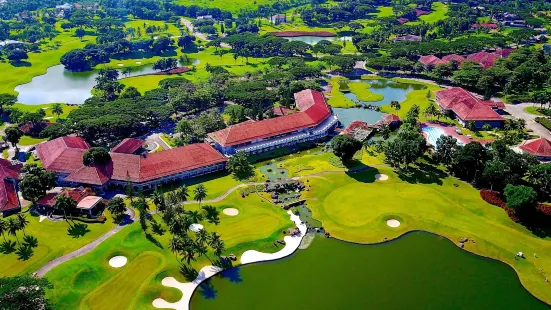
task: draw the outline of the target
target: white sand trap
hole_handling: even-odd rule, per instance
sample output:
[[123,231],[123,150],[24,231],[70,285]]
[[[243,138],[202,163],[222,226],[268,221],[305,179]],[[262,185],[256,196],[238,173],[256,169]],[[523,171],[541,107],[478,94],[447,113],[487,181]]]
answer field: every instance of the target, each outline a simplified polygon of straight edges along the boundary
[[119,67],[123,67],[125,65],[123,64],[118,64]]
[[389,227],[396,228],[400,226],[401,224],[398,220],[394,219],[388,219],[390,220],[386,220],[388,221],[386,222]]
[[112,257],[109,261],[109,265],[112,267],[117,268],[123,267],[122,266],[126,265],[127,261],[127,258],[123,256],[114,256],[116,257]]
[[230,216],[234,216],[238,215],[239,211],[237,209],[233,208],[225,208],[223,211],[224,214]]
[[47,218],[46,216],[40,215],[39,220],[39,222],[41,222]]
[[388,175],[384,174],[376,174],[375,177],[377,180],[384,181],[389,179]]
[[193,224],[191,224],[189,229],[194,232],[198,232],[198,231],[203,229],[203,225],[195,223]]
[[[189,304],[193,293],[200,283],[221,271],[220,268],[212,266],[205,266],[200,270],[197,278],[192,282],[182,283],[171,277],[167,277],[162,280],[162,285],[179,289],[183,294],[183,298],[174,303],[168,302],[161,298],[155,299],[151,304],[156,308],[160,308],[182,310],[189,310]],[[284,239],[286,243],[285,247],[277,253],[269,254],[251,250],[245,252],[241,258],[241,263],[244,264],[278,259],[290,255],[295,252],[298,248],[304,235],[306,234],[307,229],[305,224],[301,224],[300,218],[288,211],[291,217],[291,220],[296,224],[302,235],[293,237],[287,235]]]
[[138,61],[137,60],[136,64],[142,64],[142,62]]

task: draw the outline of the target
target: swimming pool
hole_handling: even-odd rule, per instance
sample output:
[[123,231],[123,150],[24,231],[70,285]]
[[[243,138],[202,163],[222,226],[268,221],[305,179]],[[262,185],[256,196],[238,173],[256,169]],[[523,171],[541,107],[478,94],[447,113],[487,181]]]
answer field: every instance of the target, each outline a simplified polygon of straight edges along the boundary
[[[436,142],[439,137],[443,135],[447,135],[444,130],[438,127],[428,126],[422,128],[422,130],[426,135],[426,139],[429,144],[435,147],[436,147]],[[461,145],[465,144],[458,140],[457,144]]]

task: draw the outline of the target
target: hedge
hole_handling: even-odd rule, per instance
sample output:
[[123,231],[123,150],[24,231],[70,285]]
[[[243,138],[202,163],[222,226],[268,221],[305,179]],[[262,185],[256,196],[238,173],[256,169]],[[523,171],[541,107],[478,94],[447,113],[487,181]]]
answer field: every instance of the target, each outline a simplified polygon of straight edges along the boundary
[[549,119],[542,117],[538,117],[534,120],[549,130],[551,130],[551,121]]

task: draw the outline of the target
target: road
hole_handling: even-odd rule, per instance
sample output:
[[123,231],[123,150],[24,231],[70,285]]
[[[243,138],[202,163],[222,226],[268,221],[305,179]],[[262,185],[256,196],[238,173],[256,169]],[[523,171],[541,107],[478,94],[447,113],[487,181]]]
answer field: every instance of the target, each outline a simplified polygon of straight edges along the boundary
[[526,122],[526,128],[532,130],[534,134],[539,135],[539,136],[551,141],[551,132],[541,125],[534,120],[537,116],[526,112],[524,109],[528,107],[532,107],[534,103],[520,103],[522,104],[510,105],[506,105],[505,111],[511,115],[512,117],[524,119]]

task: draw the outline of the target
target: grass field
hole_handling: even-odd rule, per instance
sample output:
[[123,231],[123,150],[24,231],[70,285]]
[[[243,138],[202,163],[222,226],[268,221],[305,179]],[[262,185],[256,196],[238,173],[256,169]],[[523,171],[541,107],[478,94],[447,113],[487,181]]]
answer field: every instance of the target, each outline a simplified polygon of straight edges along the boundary
[[[27,112],[32,113],[37,111],[40,109],[44,109],[46,113],[45,119],[51,122],[56,122],[57,118],[57,115],[53,114],[51,108],[53,104],[30,105],[23,104],[19,103],[15,103],[12,107],[20,110],[23,112]],[[70,112],[78,108],[77,106],[70,106],[66,104],[61,104],[63,112],[59,117],[62,119],[67,117]]]
[[[136,36],[136,39],[140,38],[149,38],[151,34],[147,34],[145,30],[148,26],[154,26],[162,28],[160,31],[152,33],[153,36],[161,35],[176,36],[180,36],[180,31],[175,24],[169,23],[162,21],[149,20],[139,19],[135,19],[125,23],[125,28],[133,28],[137,30],[139,27],[141,30],[141,37]],[[168,30],[165,30],[165,24],[168,28]]]
[[541,113],[539,110],[540,108],[534,106],[532,107],[527,107],[524,109],[527,113],[539,116],[545,116],[545,114]]
[[[73,36],[73,32],[62,32],[51,41],[60,43],[60,48],[42,46],[42,51],[39,53],[29,53],[29,59],[27,59],[26,65],[16,67],[7,62],[0,62],[0,70],[3,74],[0,75],[0,93],[8,93],[15,94],[14,88],[18,85],[30,82],[33,77],[40,75],[45,74],[49,67],[59,64],[62,55],[71,50],[81,48],[87,44],[96,42],[91,36],[86,36],[81,40]],[[57,26],[58,30],[61,30],[58,22]]]
[[358,99],[358,100],[368,102],[375,102],[380,101],[384,99],[384,95],[372,93],[369,89],[371,87],[370,84],[362,82],[355,82],[353,83],[349,83],[348,85],[350,89],[350,91],[356,95]]
[[376,15],[376,17],[380,18],[383,17],[389,17],[394,16],[394,14],[392,8],[393,7],[379,6],[378,8],[379,12]]
[[408,22],[407,25],[412,25],[421,24],[421,20],[422,21],[426,23],[432,24],[445,19],[447,18],[448,9],[449,11],[448,5],[440,2],[434,2],[432,5],[432,12],[429,14],[420,16],[419,19],[420,21]]
[[[435,104],[431,101],[436,97],[433,92],[444,89],[436,85],[428,83],[419,82],[412,80],[400,78],[394,78],[393,80],[397,82],[407,83],[412,84],[419,84],[424,85],[427,89],[414,90],[407,94],[406,100],[400,103],[401,107],[400,110],[396,110],[389,105],[381,106],[381,112],[394,114],[398,115],[401,119],[405,119],[407,113],[415,103],[420,107],[420,120],[428,120],[423,114],[422,112],[430,103]],[[430,99],[426,97],[429,90],[431,95]]]
[[277,1],[273,0],[257,0],[253,1],[243,0],[176,0],[177,4],[188,6],[195,5],[201,7],[215,8],[219,8],[234,13],[239,13],[241,9],[253,9],[258,7],[258,5],[262,5],[271,4]]
[[[551,297],[548,293],[551,288],[550,284],[544,281],[545,276],[540,273],[540,269],[551,270],[551,238],[543,239],[535,236],[522,226],[511,221],[502,209],[488,204],[481,199],[478,191],[467,184],[450,177],[441,176],[436,172],[412,171],[411,175],[400,177],[386,166],[381,166],[364,173],[351,175],[341,174],[333,174],[309,179],[313,189],[304,195],[315,219],[322,221],[323,225],[333,237],[353,242],[366,243],[377,243],[386,238],[393,239],[411,230],[424,230],[443,235],[456,242],[461,238],[466,237],[477,242],[469,242],[465,244],[466,250],[503,261],[515,268],[526,288],[539,298],[551,303]],[[391,228],[385,223],[389,219],[398,219],[402,224],[397,228]],[[383,173],[391,177],[386,181],[375,181],[375,173]],[[526,254],[527,258],[516,261],[513,256],[520,251]],[[538,258],[533,257],[532,253],[537,253]]]
[[330,96],[328,99],[328,104],[335,108],[347,108],[354,107],[355,103],[351,100],[349,98],[345,97],[343,93],[340,89],[339,81],[347,79],[340,77],[333,77],[328,81],[332,86]]
[[[161,282],[164,277],[171,276],[182,282],[186,282],[179,272],[179,263],[174,254],[168,248],[169,234],[153,235],[155,242],[147,240],[138,223],[134,223],[107,240],[87,255],[74,259],[50,271],[46,276],[54,285],[55,289],[48,292],[49,297],[56,303],[62,302],[64,307],[68,309],[152,309],[151,302],[160,297],[172,302],[179,300],[181,296],[178,290],[162,286]],[[224,208],[230,207],[239,209],[239,215],[234,217],[226,216],[221,212],[219,225],[202,222],[207,232],[215,231],[221,235],[226,247],[226,255],[232,253],[240,256],[245,250],[252,249],[267,252],[275,252],[281,248],[273,245],[274,240],[282,239],[281,232],[293,225],[285,211],[262,200],[254,194],[242,199],[236,191],[221,202],[214,204],[220,211]],[[119,269],[108,266],[108,260],[115,255],[125,255],[128,259],[128,265]],[[207,258],[202,257],[192,264],[199,270],[203,266],[211,264]],[[198,210],[198,205],[185,205],[186,210]],[[159,216],[155,215],[155,220],[160,222]]]
[[[73,235],[69,235],[68,231],[69,225],[64,221],[55,223],[47,220],[39,222],[39,216],[32,216],[28,213],[25,214],[30,223],[26,229],[26,234],[34,236],[38,239],[39,246],[34,249],[34,254],[27,260],[20,260],[15,253],[9,254],[2,254],[0,257],[0,273],[4,276],[11,276],[23,274],[29,274],[34,272],[51,260],[84,246],[105,233],[115,225],[109,217],[105,224],[98,223],[88,224],[87,229],[90,231],[80,237]],[[8,240],[16,241],[16,237],[6,236]],[[22,239],[23,234],[19,233],[17,238]]]
[[22,136],[18,144],[18,145],[23,146],[25,146],[34,145],[45,141],[49,139],[45,138],[43,139],[41,138],[36,138],[29,136]]

